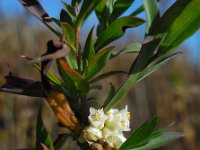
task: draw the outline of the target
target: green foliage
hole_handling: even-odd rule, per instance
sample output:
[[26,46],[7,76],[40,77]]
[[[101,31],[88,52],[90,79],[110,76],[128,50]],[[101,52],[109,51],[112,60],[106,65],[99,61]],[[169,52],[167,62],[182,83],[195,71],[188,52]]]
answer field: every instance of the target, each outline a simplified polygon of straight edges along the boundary
[[157,131],[155,131],[155,129],[158,123],[158,121],[157,117],[154,116],[143,124],[133,132],[133,133],[120,148],[120,150],[149,150],[153,149],[158,148],[171,142],[181,137],[183,137],[183,134],[178,132],[167,132],[167,130],[173,125],[171,124]]
[[[121,87],[117,89],[114,85],[110,84],[110,90],[103,106],[105,113],[118,104],[127,94],[134,85],[145,78],[179,54],[179,53],[168,53],[173,50],[189,37],[195,33],[200,28],[200,0],[178,0],[160,17],[156,0],[143,0],[143,5],[140,6],[128,16],[124,16],[124,12],[133,5],[135,0],[72,0],[70,4],[63,2],[65,9],[61,10],[60,19],[51,18],[41,5],[37,0],[19,0],[27,10],[43,23],[54,33],[59,37],[59,41],[54,45],[54,49],[50,52],[53,57],[57,51],[65,51],[66,44],[69,51],[64,56],[54,57],[46,61],[53,61],[53,58],[56,59],[58,71],[62,80],[61,80],[54,74],[50,72],[47,73],[48,79],[52,85],[64,93],[68,93],[73,102],[68,102],[72,105],[81,104],[81,106],[73,107],[76,116],[80,116],[79,120],[87,120],[88,114],[88,94],[93,84],[98,81],[117,74],[127,74],[123,71],[110,71],[97,76],[111,59],[127,53],[139,53],[129,70],[129,75]],[[158,123],[157,117],[153,117],[133,132],[133,133],[119,150],[134,150],[153,149],[165,145],[182,136],[182,134],[175,132],[166,132],[167,127],[157,131],[155,129]],[[144,43],[133,43],[116,52],[113,51],[114,46],[107,46],[111,43],[124,36],[125,32],[128,28],[135,28],[145,23],[143,19],[134,17],[145,10],[146,16],[146,31]],[[38,116],[36,149],[42,149],[41,143],[47,146],[49,150],[53,149],[52,142],[43,124],[40,111]],[[88,17],[94,11],[99,22],[99,24],[91,29],[88,35],[84,47],[80,43],[80,31],[84,23]],[[57,25],[59,29],[55,28],[53,22]],[[94,34],[96,32],[96,39]]]
[[126,29],[129,28],[135,27],[139,26],[145,22],[141,19],[135,17],[127,16],[128,17],[124,17],[117,19],[112,23],[111,24],[102,34],[100,34],[95,44],[95,48],[97,52],[99,50],[103,47],[111,42],[112,42],[117,39],[123,36]]
[[146,12],[147,20],[146,32],[147,34],[152,26],[153,26],[154,22],[156,22],[159,18],[159,11],[158,9],[156,0],[143,0],[144,8]]
[[40,108],[38,115],[37,121],[36,134],[36,149],[39,150],[44,150],[42,146],[43,143],[49,150],[54,150],[53,145],[53,144],[52,140],[45,127],[43,122],[41,113],[41,109]]
[[88,80],[91,80],[92,76],[93,78],[95,74],[96,75],[107,63],[110,57],[111,53],[111,52],[114,48],[113,46],[111,47],[109,47],[102,50],[95,55],[88,63],[88,65],[85,71],[85,75]]
[[80,12],[75,23],[76,28],[77,27],[81,27],[85,20],[90,14],[94,9],[95,11],[96,6],[103,0],[92,0],[94,1],[88,0],[84,0],[82,5],[81,8]]

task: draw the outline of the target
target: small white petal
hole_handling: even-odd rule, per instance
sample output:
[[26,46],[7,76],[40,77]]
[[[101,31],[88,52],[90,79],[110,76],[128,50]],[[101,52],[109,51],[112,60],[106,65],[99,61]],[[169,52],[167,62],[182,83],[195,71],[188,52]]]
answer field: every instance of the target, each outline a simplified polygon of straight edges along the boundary
[[123,134],[123,133],[117,130],[113,131],[110,130],[106,128],[104,128],[103,131],[103,135],[104,139],[109,145],[110,146],[116,149],[119,149],[122,144],[126,141],[126,139]]
[[86,141],[90,144],[93,143],[93,142],[98,140],[102,138],[102,134],[101,130],[98,129],[94,127],[90,127],[86,128],[83,132],[83,136]]
[[105,123],[105,126],[111,130],[115,131],[114,130],[126,131],[130,131],[130,113],[127,111],[128,107],[126,106],[123,110],[119,111],[115,109],[112,110],[107,113],[108,114],[108,118]]
[[91,125],[97,128],[102,129],[104,126],[105,121],[108,117],[109,116],[105,115],[103,109],[99,109],[99,110],[92,108],[90,108],[90,114],[88,118]]

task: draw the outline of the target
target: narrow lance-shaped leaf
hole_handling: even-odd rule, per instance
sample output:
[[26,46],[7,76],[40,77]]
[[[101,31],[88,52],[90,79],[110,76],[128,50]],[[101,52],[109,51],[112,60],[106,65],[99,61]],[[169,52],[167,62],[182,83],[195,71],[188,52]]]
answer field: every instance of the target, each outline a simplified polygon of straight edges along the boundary
[[135,10],[132,12],[130,16],[135,16],[139,14],[144,11],[144,6],[142,5],[140,6]]
[[146,145],[131,149],[128,150],[151,150],[161,147],[170,143],[184,136],[184,134],[179,132],[166,132],[164,133],[160,136],[159,136],[156,138],[151,139]]
[[138,76],[137,82],[141,81],[142,80],[146,77],[148,76],[159,68],[167,63],[167,62],[181,54],[182,53],[175,53],[173,54],[172,54],[163,58],[154,64],[153,64],[149,66],[145,69],[143,69],[145,70],[141,72]]
[[77,16],[72,6],[71,6],[67,3],[63,1],[61,2],[65,5],[65,9],[66,7],[68,14],[69,12],[70,17],[74,19],[73,20],[74,22],[77,18]]
[[112,46],[107,48],[106,48],[97,53],[95,57],[89,62],[88,61],[88,66],[87,66],[85,71],[85,75],[88,80],[91,80],[93,76],[95,76],[107,63],[110,57],[111,51],[115,48]]
[[142,145],[147,143],[148,142],[148,138],[152,133],[155,129],[158,123],[158,119],[155,115],[154,117],[150,119],[143,124],[137,129],[133,132],[133,133],[123,144],[120,148],[120,150],[127,150],[132,149],[142,144]]
[[63,8],[60,13],[60,21],[63,23],[67,23],[71,25],[73,25],[73,22],[71,16],[67,13],[69,12],[66,12]]
[[147,22],[146,33],[149,33],[149,30],[153,25],[159,18],[159,12],[156,0],[143,0],[144,7],[146,14],[147,18]]
[[83,67],[83,71],[84,71],[87,65],[87,63],[91,61],[91,59],[93,59],[95,55],[94,46],[94,41],[93,32],[94,26],[89,33],[89,34],[86,41],[84,48],[83,54],[82,55]]
[[117,52],[115,51],[114,50],[111,54],[111,58],[114,58],[120,55],[128,53],[139,53],[142,46],[140,43],[133,43],[129,45],[123,49]]
[[81,27],[85,20],[90,14],[94,9],[95,11],[96,6],[103,0],[91,0],[93,1],[89,0],[84,0],[82,5],[81,8],[81,9],[78,16],[76,21],[75,24],[76,27]]
[[74,44],[74,40],[75,34],[74,30],[70,24],[66,23],[61,23],[61,26],[60,26],[65,36],[65,38],[71,46],[72,45]]
[[123,74],[127,75],[127,72],[123,71],[111,71],[104,73],[96,77],[89,82],[92,83],[102,80],[111,76],[119,74]]
[[[144,43],[139,55],[138,56],[134,62],[130,70],[130,73],[138,72],[145,68],[153,59],[156,55],[158,56],[165,53],[162,53],[161,48],[163,48],[164,43],[168,45],[169,44],[171,43],[171,39],[170,41],[167,34],[172,35],[173,32],[173,34],[177,40],[176,44],[176,40],[174,41],[172,42],[176,45],[173,48],[177,47],[180,44],[188,37],[198,29],[196,28],[199,24],[194,20],[198,15],[198,13],[194,14],[194,18],[190,18],[190,17],[193,17],[189,14],[192,12],[193,8],[195,13],[199,9],[198,5],[191,5],[194,3],[199,3],[198,0],[191,1],[185,0],[181,0],[183,1],[178,1],[173,4],[164,14],[152,28],[146,38],[146,43]],[[188,25],[186,27],[185,24],[186,22],[184,21],[187,16],[190,16],[189,19]],[[189,28],[185,31],[187,32],[182,32],[183,30],[182,29],[189,27],[193,25],[196,27],[194,28]],[[167,40],[169,43],[167,44]]]
[[[108,15],[107,17],[105,15],[105,8],[107,7],[106,2],[106,0],[101,0],[101,2],[96,6],[95,11],[97,17],[100,23],[103,23],[104,19],[106,22],[108,18],[107,18],[108,17],[109,17]],[[103,17],[106,17],[106,18],[105,18]]]
[[[158,50],[158,55],[161,55],[169,52],[178,46],[189,37],[194,34],[194,33],[200,29],[200,6],[200,1],[198,0],[192,0],[194,1],[190,1],[190,3],[185,7],[184,11],[183,11],[172,25],[167,35],[163,41],[162,41]],[[181,1],[180,3],[178,0],[177,5],[181,5]]]
[[104,108],[110,101],[113,97],[116,91],[116,90],[113,84],[111,82],[110,85],[110,90],[106,99],[103,105]]
[[132,5],[135,0],[116,0],[114,3],[113,9],[112,13],[110,17],[110,22],[114,21],[114,20],[120,16]]
[[53,144],[52,140],[45,127],[42,119],[41,108],[40,109],[38,115],[37,121],[36,134],[36,149],[39,150],[43,150],[43,148],[42,144],[43,144],[50,150],[54,150],[53,145]]
[[98,38],[95,44],[95,50],[98,51],[103,47],[108,44],[124,35],[125,32],[127,28],[137,27],[138,26],[144,23],[144,20],[143,20],[139,18],[127,16],[128,17],[123,17],[116,20],[107,28],[106,29]]
[[[80,74],[71,68],[66,61],[65,58],[62,58],[57,60],[58,67],[63,78],[67,83],[67,79],[70,78],[71,78],[70,83],[72,79],[73,82],[70,84],[74,85],[73,84],[74,81],[80,89],[77,90],[80,90],[81,93],[86,93],[89,89],[89,84],[87,80]],[[65,76],[66,75],[68,76]],[[69,78],[66,78],[67,77]]]
[[131,74],[127,80],[124,83],[120,89],[119,88],[115,95],[105,108],[104,110],[107,111],[112,108],[116,105],[125,97],[128,92],[132,87],[134,85],[152,73],[157,70],[157,69],[165,64],[170,60],[176,57],[176,56],[181,53],[177,53],[170,55],[163,58],[154,64],[151,65],[145,69],[143,71]]

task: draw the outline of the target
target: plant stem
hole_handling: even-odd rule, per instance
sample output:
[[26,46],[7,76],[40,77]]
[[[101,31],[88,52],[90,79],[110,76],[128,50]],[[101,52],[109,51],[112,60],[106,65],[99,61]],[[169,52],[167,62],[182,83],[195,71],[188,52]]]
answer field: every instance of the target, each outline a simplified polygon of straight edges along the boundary
[[[80,40],[80,28],[78,25],[75,29],[75,46],[76,50],[77,62],[79,73],[81,70],[81,56],[79,44]],[[79,11],[78,8],[77,3],[73,8],[77,16],[78,16]]]
[[75,30],[75,46],[77,51],[76,52],[77,58],[77,62],[79,73],[81,70],[81,53],[79,45],[80,37],[80,29],[78,26]]

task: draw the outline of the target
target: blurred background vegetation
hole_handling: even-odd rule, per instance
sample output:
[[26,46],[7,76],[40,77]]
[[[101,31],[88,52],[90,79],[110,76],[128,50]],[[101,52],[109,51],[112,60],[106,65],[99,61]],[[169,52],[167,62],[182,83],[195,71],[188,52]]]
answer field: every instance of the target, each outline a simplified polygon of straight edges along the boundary
[[[164,150],[195,150],[200,149],[200,70],[198,53],[194,51],[194,36],[192,39],[188,40],[186,44],[180,47],[178,51],[183,51],[182,55],[160,69],[133,88],[124,101],[118,107],[124,107],[124,105],[128,103],[131,114],[132,130],[142,123],[154,114],[157,114],[160,120],[160,127],[173,121],[176,122],[173,129],[184,132],[185,133],[185,137],[161,149]],[[22,11],[14,11],[16,15],[8,15],[10,10],[4,11],[2,1],[0,4],[0,86],[5,82],[4,76],[8,74],[9,71],[12,71],[14,75],[27,78],[36,79],[40,80],[39,72],[19,56],[22,55],[26,55],[32,57],[36,57],[45,52],[46,46],[46,42],[51,39],[56,39],[56,37],[52,34],[39,23],[32,18],[26,13]],[[34,146],[36,119],[39,107],[42,103],[46,103],[41,99],[15,95],[4,93],[0,93],[0,142],[1,150],[4,150],[20,148],[30,148]],[[105,70],[128,70],[135,56],[129,54],[113,60],[106,66]],[[115,43],[119,49],[128,44],[134,42],[142,42],[144,31],[144,27],[141,27],[129,32],[126,36]],[[56,133],[60,131],[56,126],[55,119],[52,112],[49,110],[49,106],[45,105],[44,113],[43,117],[48,130],[54,139],[56,138]],[[119,86],[125,78],[124,76],[115,76],[106,80],[106,82],[102,83],[103,87],[102,91],[94,91],[91,96],[96,95],[99,101],[104,100],[107,94],[103,94],[108,91],[109,84],[111,81],[114,85]],[[81,35],[84,44],[85,40],[84,36],[91,27],[91,22],[85,24]],[[163,0],[160,4],[163,12],[169,4],[169,1]],[[90,19],[95,19],[91,17]]]

